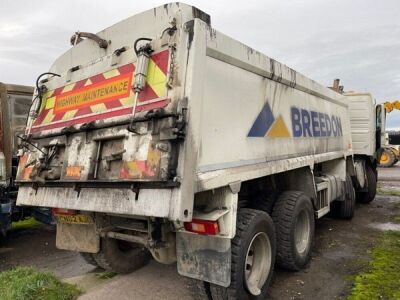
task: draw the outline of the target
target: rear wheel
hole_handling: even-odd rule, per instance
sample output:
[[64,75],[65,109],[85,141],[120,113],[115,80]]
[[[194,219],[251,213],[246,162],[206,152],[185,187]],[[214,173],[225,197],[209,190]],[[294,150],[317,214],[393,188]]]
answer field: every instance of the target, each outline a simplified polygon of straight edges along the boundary
[[249,208],[250,208],[263,211],[269,214],[269,216],[272,212],[274,202],[278,195],[275,193],[270,193],[266,195],[264,194],[266,193],[260,193],[258,194],[253,196],[249,204]]
[[138,244],[132,243],[127,242],[115,239],[107,238],[101,238],[101,250],[97,253],[92,255],[98,266],[108,271],[119,273],[129,273],[138,269],[142,267],[148,263],[150,259],[150,254],[146,248]]
[[357,195],[357,201],[364,204],[369,203],[375,199],[377,186],[377,176],[376,174],[370,165],[366,165],[365,167],[367,183],[368,187],[366,192],[358,192]]
[[382,167],[392,167],[396,162],[396,156],[394,152],[390,149],[389,148],[385,148],[382,153],[379,159],[379,166]]
[[337,201],[333,203],[335,212],[336,210],[336,215],[340,218],[345,219],[349,219],[353,218],[355,210],[356,197],[354,188],[352,182],[350,175],[346,175],[345,189],[345,193],[344,200],[342,201]]
[[250,209],[243,209],[238,212],[236,235],[232,241],[231,252],[232,257],[231,274],[231,285],[227,288],[212,284],[210,284],[210,289],[213,300],[252,299],[265,299],[272,276],[276,250],[275,241],[275,234],[273,222],[268,214],[261,211]]
[[98,266],[98,265],[95,259],[94,258],[92,253],[82,252],[80,252],[81,257],[89,264],[94,266]]
[[199,280],[189,278],[188,277],[187,282],[188,289],[193,300],[212,300],[212,298],[210,290],[210,283]]
[[278,265],[284,268],[292,270],[300,270],[310,261],[314,235],[315,220],[314,217],[314,210],[310,198],[300,191],[286,191],[280,195],[274,207],[272,215],[276,230],[277,238],[277,256],[276,260]]

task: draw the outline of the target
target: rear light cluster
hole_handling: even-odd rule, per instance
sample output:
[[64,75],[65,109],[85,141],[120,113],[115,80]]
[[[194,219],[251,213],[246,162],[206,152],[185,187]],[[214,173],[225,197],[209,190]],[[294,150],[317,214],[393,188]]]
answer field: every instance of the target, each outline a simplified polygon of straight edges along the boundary
[[65,209],[61,208],[53,208],[52,211],[53,215],[76,215],[76,210]]
[[217,221],[211,221],[205,220],[193,219],[192,222],[185,222],[184,224],[185,230],[190,232],[207,235],[217,235],[219,232],[219,226]]

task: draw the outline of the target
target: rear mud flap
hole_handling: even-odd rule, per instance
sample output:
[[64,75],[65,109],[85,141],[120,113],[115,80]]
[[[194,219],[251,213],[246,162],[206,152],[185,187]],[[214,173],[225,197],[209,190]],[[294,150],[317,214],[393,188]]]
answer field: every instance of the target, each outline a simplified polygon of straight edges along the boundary
[[74,251],[95,253],[99,252],[100,248],[100,237],[96,232],[96,228],[94,224],[70,224],[58,223],[57,225],[56,244],[57,248],[61,249]]
[[181,232],[177,232],[177,265],[179,274],[188,277],[205,281],[226,287],[230,286],[231,274],[231,239],[227,238],[221,238],[187,233]]

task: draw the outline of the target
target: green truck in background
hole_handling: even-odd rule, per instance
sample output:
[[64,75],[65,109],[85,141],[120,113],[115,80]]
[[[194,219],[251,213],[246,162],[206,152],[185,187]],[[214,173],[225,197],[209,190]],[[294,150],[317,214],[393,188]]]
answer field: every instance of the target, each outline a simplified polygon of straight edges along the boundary
[[17,221],[24,219],[29,216],[33,216],[40,221],[50,222],[51,216],[48,209],[34,209],[30,207],[16,207],[16,201],[18,188],[15,184],[15,177],[19,159],[17,154],[21,141],[18,137],[24,134],[27,116],[31,105],[34,88],[30,86],[0,83],[0,235],[5,235],[7,230],[11,227],[11,223]]

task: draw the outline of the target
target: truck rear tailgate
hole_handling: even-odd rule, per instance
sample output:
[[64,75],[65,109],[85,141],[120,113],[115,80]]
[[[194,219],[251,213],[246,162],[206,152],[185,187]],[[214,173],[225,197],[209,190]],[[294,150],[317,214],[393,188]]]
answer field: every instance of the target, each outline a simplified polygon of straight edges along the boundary
[[[66,83],[49,91],[44,95],[39,114],[33,124],[31,131],[32,133],[61,128],[69,126],[130,115],[132,111],[132,107],[134,100],[134,93],[131,87],[135,68],[135,63],[131,62],[115,68],[107,69],[103,73],[98,73],[78,81],[74,82],[68,83],[68,78],[60,78]],[[168,67],[169,53],[168,49],[164,49],[151,56],[149,64],[148,75],[144,91],[139,96],[136,111],[138,112],[151,109],[164,107],[170,102],[167,98],[167,87],[166,87]],[[101,66],[96,66],[90,65],[85,68],[92,70],[80,70],[81,73],[87,73],[97,69],[101,69]],[[64,77],[69,77],[67,73]]]

